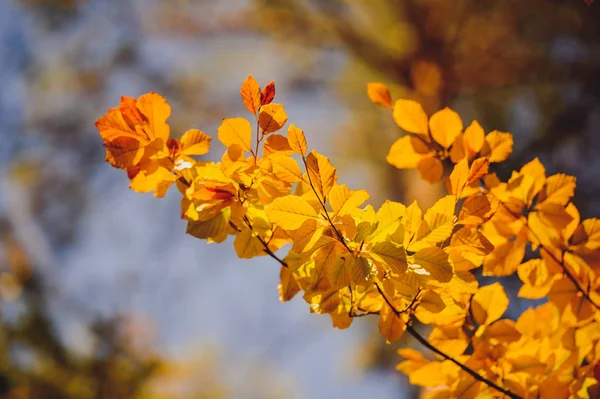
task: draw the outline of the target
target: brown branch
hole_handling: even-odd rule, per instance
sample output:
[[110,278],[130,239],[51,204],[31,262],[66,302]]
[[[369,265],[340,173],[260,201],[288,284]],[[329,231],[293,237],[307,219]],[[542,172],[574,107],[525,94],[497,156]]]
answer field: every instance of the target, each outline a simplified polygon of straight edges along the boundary
[[[287,263],[283,260],[278,257],[269,247],[267,243],[268,242],[265,242],[263,238],[258,235],[255,237],[260,241],[263,246],[263,248],[264,252],[278,262],[283,267],[288,267]],[[245,217],[244,215],[243,220],[250,229],[252,229],[252,225],[246,215]]]
[[[416,339],[423,345],[446,360],[450,361],[477,380],[484,383],[490,387],[495,389],[513,399],[522,399],[521,397],[499,386],[498,385],[482,376],[472,369],[462,364],[452,357],[446,354],[431,344],[417,331],[412,326],[410,320],[406,325],[406,331]],[[398,316],[411,309],[417,299],[418,293],[413,299],[410,305],[405,309],[401,311],[397,310],[384,293],[381,287],[376,282],[375,286],[393,312]]]
[[[562,260],[559,260],[543,243],[540,239],[538,235],[532,230],[528,224],[527,218],[525,218],[525,226],[528,230],[534,237],[539,243],[541,248],[544,249],[555,262],[560,265],[564,273],[570,281],[574,284],[576,288],[583,296],[588,302],[598,310],[600,310],[600,305],[596,304],[590,297],[588,292],[586,292],[566,266],[564,262],[564,256],[565,252],[563,249],[561,252],[562,256]],[[512,212],[507,206],[500,202],[506,211],[516,219],[519,219],[525,215],[519,216]]]

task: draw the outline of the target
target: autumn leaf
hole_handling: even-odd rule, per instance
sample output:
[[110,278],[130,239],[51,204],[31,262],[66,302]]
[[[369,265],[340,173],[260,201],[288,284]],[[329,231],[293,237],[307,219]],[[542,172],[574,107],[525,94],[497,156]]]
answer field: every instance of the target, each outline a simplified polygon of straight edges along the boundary
[[457,197],[457,198],[461,198],[462,191],[467,184],[469,180],[469,172],[470,172],[467,159],[463,159],[463,160],[456,164],[449,178],[451,189],[451,193]]
[[209,152],[210,148],[210,142],[212,138],[201,131],[196,129],[191,129],[184,133],[181,139],[181,147],[180,152],[185,155],[203,155]]
[[263,147],[263,156],[268,157],[273,154],[277,153],[279,155],[290,155],[295,152],[290,145],[290,143],[286,137],[279,134],[270,134],[264,142]]
[[298,182],[304,180],[302,172],[297,162],[292,158],[288,156],[275,154],[269,157],[268,160],[272,163],[273,167],[273,173],[279,180],[290,183]]
[[249,75],[242,85],[240,91],[241,96],[244,104],[248,111],[254,115],[255,115],[261,105],[261,92],[260,87],[258,83],[253,77]]
[[420,138],[411,136],[404,136],[396,141],[391,147],[386,158],[387,162],[396,167],[402,169],[416,168],[421,160],[432,153],[425,143]]
[[289,301],[301,290],[297,283],[292,273],[288,267],[281,267],[280,272],[280,282],[278,286],[279,298],[281,302]]
[[302,130],[297,128],[293,123],[288,129],[288,138],[291,148],[297,153],[302,156],[305,156],[307,149],[307,145],[304,133]]
[[485,140],[485,134],[483,129],[477,121],[473,121],[464,131],[464,138],[463,140],[465,149],[467,153],[469,159],[473,158],[483,147]]
[[513,139],[511,133],[505,133],[494,131],[485,136],[485,142],[481,151],[481,156],[488,157],[490,162],[502,162],[512,153],[513,143]]
[[448,261],[448,254],[436,247],[431,247],[427,248],[424,248],[415,253],[414,258],[414,263],[420,266],[428,272],[433,279],[443,283],[448,282],[452,279],[453,273],[452,267]]
[[310,179],[310,183],[314,188],[321,201],[324,202],[329,193],[336,181],[336,169],[332,166],[327,157],[320,154],[313,150],[306,158],[306,162],[307,172]]
[[389,90],[386,85],[380,83],[372,82],[367,84],[367,92],[370,99],[373,103],[385,107],[392,108],[392,101],[391,96]]
[[467,184],[473,183],[479,180],[488,173],[489,167],[489,163],[490,163],[488,158],[478,158],[474,160],[470,168],[469,173]]
[[437,182],[442,179],[444,170],[442,162],[436,157],[432,156],[428,156],[420,159],[417,165],[420,177],[424,180],[432,184]]
[[339,215],[342,215],[347,213],[361,205],[369,198],[369,194],[363,190],[352,191],[345,185],[335,185],[331,190],[328,200],[334,211],[334,218]]
[[252,152],[251,145],[252,128],[249,121],[244,118],[227,118],[223,119],[222,123],[218,129],[218,139],[227,147],[234,145],[238,145],[245,151]]
[[509,300],[504,289],[500,283],[497,282],[480,288],[478,292],[472,298],[471,312],[476,322],[481,325],[488,325],[500,318],[508,308]]
[[428,136],[429,131],[428,128],[428,119],[427,115],[420,104],[411,100],[400,99],[395,102],[393,113],[393,118],[397,125],[409,133],[414,133],[424,137],[426,141],[429,141]]
[[281,129],[287,121],[287,115],[283,106],[284,105],[271,103],[272,104],[267,104],[260,107],[259,116],[258,118],[260,127],[263,133],[266,134],[274,132]]
[[270,221],[285,230],[296,230],[308,219],[317,217],[317,214],[310,204],[305,200],[294,195],[290,195],[278,198],[277,198],[265,209]]
[[463,126],[461,119],[456,112],[448,108],[445,108],[432,115],[429,121],[429,128],[431,132],[431,135],[435,141],[447,150],[453,144],[457,136],[462,132]]
[[274,81],[271,81],[264,87],[261,93],[261,99],[260,104],[263,105],[269,104],[273,101],[275,94],[275,85]]

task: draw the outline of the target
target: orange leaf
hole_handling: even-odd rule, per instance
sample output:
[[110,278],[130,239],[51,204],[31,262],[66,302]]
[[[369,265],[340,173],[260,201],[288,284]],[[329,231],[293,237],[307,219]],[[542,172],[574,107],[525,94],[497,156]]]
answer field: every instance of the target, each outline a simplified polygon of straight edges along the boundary
[[264,134],[275,132],[283,127],[287,120],[287,115],[284,108],[282,104],[268,104],[260,107],[259,118],[259,124]]
[[463,124],[458,114],[454,111],[448,108],[445,108],[432,115],[429,121],[429,126],[433,139],[442,146],[447,149],[453,144],[457,136],[462,132]]
[[249,121],[244,118],[224,118],[221,125],[218,129],[218,139],[227,147],[237,143],[244,151],[252,152],[250,144],[252,133],[252,128]]
[[443,164],[437,157],[431,156],[422,158],[418,163],[417,167],[421,178],[430,183],[435,183],[441,180],[443,176]]
[[260,104],[263,105],[269,104],[273,101],[275,94],[275,86],[274,81],[271,81],[264,87],[262,92],[261,93],[261,99]]
[[502,162],[512,153],[513,143],[513,139],[511,133],[505,133],[494,131],[485,136],[485,142],[481,150],[481,155],[489,157],[490,162]]
[[422,158],[430,152],[430,151],[425,142],[421,139],[417,137],[407,135],[397,140],[391,147],[386,158],[387,162],[396,167],[402,169],[416,168]]
[[411,100],[400,99],[395,102],[393,113],[393,119],[401,128],[408,132],[418,134],[424,137],[429,142],[428,131],[428,119],[427,115],[420,104]]
[[468,160],[464,159],[456,164],[449,178],[451,189],[451,193],[457,197],[457,198],[461,198],[461,194],[468,181],[469,177],[469,173]]
[[297,153],[303,157],[306,153],[307,149],[307,145],[305,136],[302,130],[298,128],[293,124],[288,127],[288,138],[291,148]]
[[278,134],[271,134],[265,141],[263,147],[263,156],[267,157],[272,154],[277,152],[283,155],[290,155],[294,153],[294,151],[286,137]]
[[336,180],[336,169],[331,164],[328,158],[314,151],[312,151],[306,158],[306,166],[308,175],[310,178],[310,182],[313,186],[319,197],[323,202],[328,195]]
[[241,96],[244,104],[248,111],[254,115],[255,115],[261,105],[261,94],[260,87],[258,83],[253,77],[249,75],[242,85],[240,91]]
[[367,84],[367,92],[369,97],[372,102],[383,107],[387,107],[392,108],[392,101],[391,96],[389,90],[385,84],[372,82]]
[[473,183],[477,181],[485,175],[486,175],[489,169],[489,163],[490,163],[488,158],[479,158],[474,160],[470,168],[467,184]]
[[464,142],[467,153],[469,159],[473,158],[475,154],[479,152],[482,148],[485,141],[485,135],[483,129],[477,121],[473,121],[465,130],[464,135]]
[[197,129],[191,129],[186,132],[182,137],[180,142],[181,146],[180,150],[182,154],[187,155],[203,155],[209,152],[210,148],[211,137],[205,134],[201,131]]

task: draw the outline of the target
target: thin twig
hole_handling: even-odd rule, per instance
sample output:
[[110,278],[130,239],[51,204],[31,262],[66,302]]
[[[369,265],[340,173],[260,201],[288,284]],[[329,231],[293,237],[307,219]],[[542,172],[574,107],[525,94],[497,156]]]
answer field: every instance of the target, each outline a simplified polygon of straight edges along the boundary
[[[406,325],[406,331],[416,339],[423,345],[446,360],[450,361],[459,367],[477,380],[484,383],[490,387],[495,389],[513,399],[522,399],[521,397],[499,386],[493,382],[487,379],[468,367],[457,361],[457,360],[446,354],[431,344],[419,333],[414,329],[409,321]],[[388,305],[397,316],[401,315],[407,311],[412,307],[416,300],[418,293],[417,294],[410,305],[405,309],[401,311],[397,310],[384,293],[381,287],[376,283],[376,287]]]
[[[561,251],[562,256],[562,260],[560,260],[547,248],[544,245],[537,234],[532,230],[528,224],[527,218],[525,218],[525,226],[528,230],[534,237],[539,243],[542,249],[544,249],[555,262],[560,265],[568,279],[573,283],[578,291],[582,293],[583,297],[593,306],[598,310],[600,310],[600,305],[596,304],[590,297],[588,291],[587,293],[568,269],[564,263],[564,256],[565,250]],[[503,206],[507,211],[510,214],[516,219],[520,219],[523,215],[520,216],[513,213],[507,206],[502,203]]]
[[[263,246],[263,248],[264,252],[278,262],[283,267],[288,267],[287,263],[278,257],[269,247],[267,243],[268,242],[265,242],[263,238],[258,235],[255,237],[260,241]],[[243,220],[250,229],[252,230],[252,226],[247,216],[243,216]]]

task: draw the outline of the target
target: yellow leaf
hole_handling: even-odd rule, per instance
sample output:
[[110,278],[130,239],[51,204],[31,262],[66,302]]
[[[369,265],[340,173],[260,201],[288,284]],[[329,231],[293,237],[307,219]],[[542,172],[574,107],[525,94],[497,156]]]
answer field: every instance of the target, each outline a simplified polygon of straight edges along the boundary
[[306,200],[294,195],[289,195],[282,197],[276,198],[266,209],[265,211],[271,222],[285,230],[296,230],[308,219],[317,217],[317,214],[310,204]]
[[469,171],[468,160],[464,159],[456,164],[449,178],[451,189],[451,193],[457,197],[457,198],[461,198],[461,194],[469,179]]
[[265,255],[264,248],[262,244],[257,237],[253,234],[252,230],[248,229],[244,229],[241,233],[236,234],[236,238],[234,242],[234,246],[237,256],[242,259],[245,258],[251,258],[260,255]]
[[481,325],[488,325],[497,320],[502,316],[508,307],[509,300],[503,287],[500,283],[497,282],[480,288],[478,292],[473,297],[471,303],[471,312],[476,322]]
[[430,153],[430,150],[424,142],[420,138],[412,136],[404,136],[396,141],[391,147],[386,158],[387,162],[396,167],[402,169],[416,168],[422,158],[426,155]]
[[505,133],[494,131],[485,136],[485,141],[480,154],[485,157],[489,157],[489,162],[502,162],[512,153],[513,143],[513,139],[511,133]]
[[482,150],[485,140],[485,135],[483,129],[477,121],[473,121],[465,130],[464,135],[464,143],[467,155],[469,159],[473,158],[475,154]]
[[244,104],[248,111],[254,115],[255,115],[261,104],[261,91],[260,86],[256,80],[251,76],[249,75],[245,81],[242,84],[240,91],[241,96]]
[[170,129],[166,121],[169,117],[171,113],[171,107],[164,98],[156,93],[152,92],[142,95],[137,101],[137,108],[146,118],[149,129],[148,135],[151,140],[156,139],[160,139],[165,143],[169,139]]
[[205,239],[209,242],[214,242],[219,243],[225,240],[227,236],[227,228],[228,226],[227,221],[222,212],[220,212],[214,217],[206,221],[192,222],[188,222],[186,233],[201,239]]
[[463,354],[469,344],[469,340],[464,332],[462,328],[448,327],[435,327],[430,333],[428,341],[434,346],[451,357],[457,357]]
[[132,179],[130,186],[131,189],[138,192],[145,192],[154,191],[154,197],[163,197],[169,188],[177,179],[173,173],[164,167],[159,166],[147,171],[141,171]]
[[401,128],[408,132],[418,134],[424,137],[427,137],[426,141],[428,141],[428,118],[421,105],[414,101],[401,99],[396,101],[393,112],[393,119]]
[[453,273],[452,267],[448,261],[448,254],[436,247],[422,248],[414,254],[414,263],[420,266],[428,272],[433,279],[443,283],[448,282],[452,279]]
[[562,174],[557,174],[547,178],[546,183],[543,189],[540,193],[538,200],[539,202],[548,203],[554,203],[565,206],[569,203],[574,194],[576,186],[576,179],[575,177]]
[[593,218],[589,219],[585,219],[581,224],[576,230],[573,236],[572,245],[577,246],[583,246],[590,250],[595,250],[600,248],[600,219]]
[[259,124],[263,134],[271,133],[281,129],[287,121],[287,115],[283,106],[284,105],[272,103],[271,104],[267,104],[260,107],[259,116]]
[[307,144],[305,136],[303,131],[292,124],[288,129],[288,137],[289,143],[292,149],[297,153],[302,156],[306,155],[307,148]]
[[536,205],[535,210],[536,210],[536,214],[545,225],[559,231],[565,228],[574,218],[566,211],[565,206],[557,203],[545,202]]
[[392,108],[392,101],[391,96],[389,90],[386,85],[381,83],[371,82],[367,86],[367,92],[370,99],[373,103],[385,107]]
[[336,169],[332,166],[327,157],[320,154],[313,150],[306,158],[306,162],[307,172],[310,179],[309,181],[314,188],[321,201],[324,202],[329,193],[336,181]]
[[521,333],[516,329],[516,325],[514,321],[506,319],[502,319],[484,327],[481,331],[480,335],[478,329],[478,336],[484,339],[489,340],[493,343],[499,342],[504,343],[509,343],[517,341],[521,338]]
[[474,160],[470,168],[468,181],[467,184],[473,183],[479,180],[488,173],[489,167],[489,158],[479,158]]
[[273,134],[268,136],[264,143],[263,148],[263,156],[268,157],[273,154],[277,153],[279,155],[290,155],[295,152],[288,141],[287,137],[277,134]]
[[478,255],[486,255],[493,251],[494,247],[481,232],[476,229],[462,227],[452,235],[451,248],[455,249],[462,252],[469,252]]
[[402,317],[398,317],[390,307],[388,304],[384,304],[380,312],[379,325],[379,330],[382,336],[386,338],[386,342],[389,343],[393,342],[401,338],[404,333],[406,329],[406,316]]
[[293,250],[300,254],[310,250],[322,236],[324,230],[322,226],[319,226],[317,219],[307,219],[295,232],[293,238]]
[[418,163],[417,167],[421,178],[426,181],[433,184],[441,180],[443,176],[443,171],[444,171],[442,162],[438,158],[433,156],[429,156],[421,159]]
[[459,224],[470,225],[479,225],[489,220],[496,212],[498,208],[499,202],[496,197],[483,194],[468,197],[463,204],[463,206],[459,215]]
[[218,139],[227,147],[235,144],[240,146],[245,151],[252,152],[250,143],[252,134],[252,129],[249,121],[244,118],[227,118],[223,119],[222,123],[218,129]]
[[369,194],[363,190],[349,190],[347,186],[342,184],[343,185],[336,185],[331,189],[328,200],[334,212],[334,218],[339,215],[346,214],[363,204],[369,197]]
[[457,136],[462,132],[463,124],[458,114],[454,111],[448,108],[445,108],[432,115],[429,121],[429,126],[433,139],[443,147],[447,149],[453,144]]
[[374,260],[386,267],[393,273],[400,275],[404,273],[407,269],[407,258],[405,249],[400,245],[390,241],[385,242],[381,242],[374,245],[369,251],[369,253]]
[[292,273],[288,267],[284,267],[282,266],[280,270],[280,282],[278,286],[279,298],[281,302],[289,301],[301,290],[297,283]]
[[460,133],[456,138],[450,150],[450,158],[452,162],[456,164],[466,157],[467,155],[465,148],[464,139],[464,133]]
[[483,266],[483,275],[486,276],[499,276],[498,277],[511,275],[516,271],[524,256],[527,241],[522,238],[517,238],[516,240],[503,242],[495,246],[494,250],[485,258]]
[[123,169],[129,169],[138,165],[143,157],[144,149],[138,140],[125,136],[115,137],[112,141],[106,141],[105,146],[107,149],[105,160],[115,167]]
[[291,183],[302,181],[304,180],[302,172],[297,162],[292,158],[288,156],[282,155],[271,155],[268,159],[272,164],[273,168],[272,173],[280,180],[284,182]]
[[181,153],[185,155],[203,155],[209,152],[210,148],[211,137],[205,134],[201,131],[197,129],[191,129],[184,133],[181,139]]

